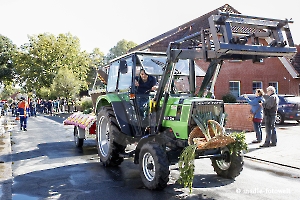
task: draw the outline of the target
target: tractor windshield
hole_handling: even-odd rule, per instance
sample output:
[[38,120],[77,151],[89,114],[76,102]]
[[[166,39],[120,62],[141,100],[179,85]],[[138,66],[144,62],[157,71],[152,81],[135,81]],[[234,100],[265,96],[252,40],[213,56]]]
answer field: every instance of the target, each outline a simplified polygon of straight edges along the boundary
[[[152,75],[162,75],[163,73],[163,69],[165,66],[167,58],[165,55],[156,55],[142,54],[136,55],[139,59],[142,68],[145,69],[146,73]],[[189,61],[187,60],[179,60],[175,65],[175,75],[178,75],[189,76]],[[196,76],[203,76],[206,74],[198,67],[200,66],[195,65]],[[139,71],[139,69],[136,70]]]

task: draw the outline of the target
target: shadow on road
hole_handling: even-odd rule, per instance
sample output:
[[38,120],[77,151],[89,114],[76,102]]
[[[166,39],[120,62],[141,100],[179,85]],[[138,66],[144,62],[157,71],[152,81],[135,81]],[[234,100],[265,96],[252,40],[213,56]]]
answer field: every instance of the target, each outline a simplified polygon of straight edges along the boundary
[[[11,156],[12,158],[12,162],[28,159],[37,158],[37,157],[46,156],[51,159],[59,158],[76,156],[91,155],[97,154],[97,150],[95,144],[93,143],[87,143],[84,147],[80,148],[76,148],[73,141],[70,141],[66,142],[62,142],[42,143],[37,145],[37,149],[32,150],[28,151],[24,151],[16,153],[12,152]],[[6,155],[9,156],[11,155]]]

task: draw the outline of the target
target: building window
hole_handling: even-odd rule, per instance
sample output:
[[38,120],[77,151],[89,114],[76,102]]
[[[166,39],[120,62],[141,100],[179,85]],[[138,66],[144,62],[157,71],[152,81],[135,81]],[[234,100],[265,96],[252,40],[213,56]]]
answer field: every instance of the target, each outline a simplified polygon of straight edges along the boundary
[[260,81],[253,81],[252,86],[253,93],[255,93],[255,90],[258,89],[262,89],[263,87],[262,82]]
[[234,95],[235,97],[239,97],[240,95],[240,82],[238,81],[230,81],[229,83],[229,87],[230,93]]
[[278,93],[278,82],[269,82],[269,86],[273,86],[275,88],[277,95]]

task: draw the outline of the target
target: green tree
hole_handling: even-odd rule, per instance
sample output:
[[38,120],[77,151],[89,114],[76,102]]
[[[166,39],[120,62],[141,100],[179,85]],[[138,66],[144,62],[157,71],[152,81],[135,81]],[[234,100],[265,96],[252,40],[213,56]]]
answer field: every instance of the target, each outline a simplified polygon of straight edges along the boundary
[[74,75],[79,82],[80,87],[87,89],[86,79],[90,63],[91,62],[88,53],[80,51],[80,42],[77,37],[73,37],[70,33],[66,34],[60,34],[56,37],[52,34],[45,33],[35,36],[29,36],[29,43],[21,46],[20,50],[14,60],[16,64],[16,70],[18,74],[18,83],[23,86],[26,91],[30,91],[34,89],[38,94],[41,87],[50,88],[59,70],[63,68],[71,70],[69,72],[74,74]]
[[52,100],[51,96],[51,92],[50,88],[44,86],[42,87],[38,90],[38,96],[43,99],[45,100],[49,100],[51,98]]
[[92,53],[91,53],[89,57],[90,57],[91,61],[89,69],[87,76],[87,83],[90,89],[93,84],[97,73],[97,69],[105,65],[104,60],[104,53],[100,51],[100,49],[99,48],[95,48]]
[[110,60],[127,53],[130,49],[136,46],[137,46],[137,44],[131,41],[127,41],[124,39],[120,41],[119,41],[116,46],[115,46],[109,50],[109,52],[106,57],[106,61],[108,62]]
[[57,74],[56,77],[55,77],[52,85],[51,88],[52,93],[56,95],[56,97],[65,97],[68,99],[74,98],[79,92],[80,88],[80,82],[81,82],[72,71],[71,69],[66,68],[63,68],[59,69]]
[[13,80],[13,67],[12,58],[16,51],[16,45],[13,44],[11,40],[6,37],[2,35],[0,35],[0,83],[2,83],[6,81],[8,82],[12,82]]
[[3,89],[1,93],[0,94],[0,99],[9,99],[10,96],[15,93],[20,92],[20,89],[15,88],[11,82],[9,83],[7,83],[5,84]]

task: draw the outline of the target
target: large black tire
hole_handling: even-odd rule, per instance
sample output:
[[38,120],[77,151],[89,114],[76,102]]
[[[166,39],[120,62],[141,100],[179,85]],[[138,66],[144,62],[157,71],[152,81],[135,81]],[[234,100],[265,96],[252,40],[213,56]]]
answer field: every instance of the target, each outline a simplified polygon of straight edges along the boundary
[[243,160],[243,156],[239,153],[237,156],[235,152],[232,154],[231,155],[227,147],[225,147],[221,149],[221,153],[225,155],[226,158],[224,159],[211,158],[213,169],[214,167],[214,170],[217,174],[218,175],[224,178],[233,179],[238,176],[243,169],[244,162]]
[[75,126],[74,127],[74,139],[75,145],[77,148],[81,148],[83,146],[84,140],[83,138],[79,138],[79,129],[78,131],[79,127]]
[[120,153],[124,153],[126,147],[116,143],[114,140],[115,134],[121,133],[118,125],[113,111],[111,107],[102,107],[98,114],[97,119],[97,125],[96,134],[97,146],[98,154],[103,165],[107,167],[112,166],[117,166],[121,164],[123,162],[124,158],[119,156]]
[[169,180],[169,176],[170,172],[169,167],[169,162],[165,151],[160,144],[156,143],[147,143],[142,146],[139,156],[139,166],[141,178],[144,184],[148,189],[155,190],[161,190],[165,188],[166,187]]

